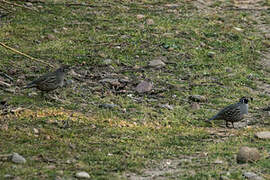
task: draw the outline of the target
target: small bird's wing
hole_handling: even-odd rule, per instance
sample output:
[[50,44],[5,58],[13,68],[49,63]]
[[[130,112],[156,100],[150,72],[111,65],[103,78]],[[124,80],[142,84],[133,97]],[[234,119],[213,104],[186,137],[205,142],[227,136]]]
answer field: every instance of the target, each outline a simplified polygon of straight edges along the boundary
[[231,110],[236,109],[239,105],[239,103],[234,103],[236,104],[232,104],[226,107],[220,111],[218,113],[208,120],[208,121],[215,120],[219,120],[223,119],[224,115],[225,115],[231,111]]
[[47,74],[46,74],[36,79],[25,86],[24,88],[31,88],[35,87],[40,83],[47,81],[47,80],[52,78],[54,75],[54,73],[49,73]]

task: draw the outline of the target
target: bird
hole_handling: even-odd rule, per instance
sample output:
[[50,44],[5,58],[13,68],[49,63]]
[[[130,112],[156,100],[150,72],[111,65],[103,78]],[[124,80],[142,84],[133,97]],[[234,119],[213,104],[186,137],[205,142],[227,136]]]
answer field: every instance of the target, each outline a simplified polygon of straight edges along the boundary
[[50,73],[45,74],[31,82],[22,88],[24,89],[31,88],[35,88],[41,91],[43,96],[44,91],[45,92],[47,93],[56,89],[64,86],[64,80],[65,74],[69,71],[70,67],[71,66],[65,65],[63,65],[53,72],[48,72]]
[[[233,104],[230,105],[226,107],[220,111],[215,115],[212,118],[208,119],[208,123],[209,122],[213,120],[225,120],[226,124],[226,127],[229,127],[228,121],[229,123],[230,121],[234,129],[234,122],[236,122],[240,121],[244,118],[244,114],[248,114],[248,104],[249,100],[247,97],[242,97],[237,103]],[[250,99],[253,100],[251,97]]]

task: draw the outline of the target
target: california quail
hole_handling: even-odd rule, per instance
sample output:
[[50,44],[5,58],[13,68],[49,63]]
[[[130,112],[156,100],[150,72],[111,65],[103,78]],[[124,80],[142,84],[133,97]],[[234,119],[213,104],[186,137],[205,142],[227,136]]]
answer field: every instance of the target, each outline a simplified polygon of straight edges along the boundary
[[[232,123],[240,121],[244,118],[244,114],[247,114],[248,112],[248,104],[249,100],[245,97],[242,97],[237,103],[233,104],[230,105],[226,107],[220,111],[214,116],[207,121],[216,120],[225,120],[226,122],[226,127],[228,127],[228,122],[231,122],[233,127],[234,127],[234,124]],[[252,101],[252,98],[251,99]]]
[[34,87],[43,92],[47,92],[52,91],[58,88],[63,86],[64,84],[64,77],[66,72],[68,72],[69,68],[69,66],[67,65],[63,65],[55,71],[53,72],[48,73],[44,75],[33,81],[24,87],[25,88],[34,88]]

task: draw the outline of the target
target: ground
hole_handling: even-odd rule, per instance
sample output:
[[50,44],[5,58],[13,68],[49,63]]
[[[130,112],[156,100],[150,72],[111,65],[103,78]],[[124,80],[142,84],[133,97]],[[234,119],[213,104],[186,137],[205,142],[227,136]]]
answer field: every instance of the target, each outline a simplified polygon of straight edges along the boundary
[[[260,140],[254,137],[255,132],[269,130],[269,113],[261,110],[269,106],[270,62],[269,55],[270,35],[268,1],[209,1],[205,0],[153,1],[148,0],[136,1],[64,1],[60,0],[48,1],[11,1],[23,7],[0,3],[0,42],[41,61],[25,56],[0,45],[0,81],[8,83],[0,86],[1,109],[0,130],[0,179],[7,177],[22,179],[74,179],[77,172],[86,171],[92,179],[218,179],[222,176],[231,179],[244,179],[243,172],[253,172],[266,179],[270,179],[269,140]],[[50,94],[52,96],[57,95],[57,99],[43,98],[37,90],[20,88],[36,77],[59,66],[61,64],[70,64],[72,69],[66,78],[71,84]],[[243,121],[236,124],[236,128],[226,128],[224,121],[204,122],[225,105],[237,102],[242,96],[254,97],[250,105],[250,113]],[[261,155],[260,161],[238,165],[235,157],[238,150],[242,146],[257,147]],[[17,152],[28,161],[24,164],[14,164],[8,157],[12,152]],[[147,92],[141,93],[136,92],[136,86],[142,81],[151,82]],[[161,60],[166,64],[159,67],[149,67],[151,60]],[[206,100],[201,102],[193,102],[189,97],[194,95],[204,96]]]

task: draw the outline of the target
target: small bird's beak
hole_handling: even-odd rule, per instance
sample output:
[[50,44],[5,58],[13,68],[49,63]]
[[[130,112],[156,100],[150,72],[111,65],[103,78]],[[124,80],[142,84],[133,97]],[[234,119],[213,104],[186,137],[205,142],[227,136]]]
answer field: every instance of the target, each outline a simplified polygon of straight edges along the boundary
[[250,100],[253,101],[253,97],[250,97]]

